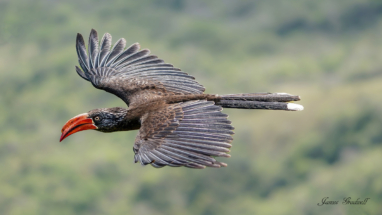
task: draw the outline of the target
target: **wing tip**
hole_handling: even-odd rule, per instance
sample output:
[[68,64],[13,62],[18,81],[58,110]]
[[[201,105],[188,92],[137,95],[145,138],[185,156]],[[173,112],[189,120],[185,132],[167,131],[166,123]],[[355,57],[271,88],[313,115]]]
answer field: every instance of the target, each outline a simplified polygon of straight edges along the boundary
[[135,43],[131,45],[131,47],[134,46],[136,46],[138,50],[141,48],[140,44],[137,42],[135,42]]
[[228,165],[227,164],[222,162],[216,161],[217,162],[214,162],[222,167],[227,167]]
[[104,34],[104,37],[109,40],[113,39],[112,38],[111,34],[107,32]]
[[78,43],[81,43],[79,44],[84,45],[84,41],[83,36],[79,33],[77,33],[76,41],[78,46]]
[[120,38],[116,43],[116,44],[121,43],[122,43],[124,48],[126,45],[126,39],[124,38]]
[[93,39],[97,41],[98,44],[98,34],[96,30],[92,28],[89,36],[89,46],[90,44],[90,40]]
[[89,81],[89,80],[84,71],[82,70],[77,66],[75,66],[76,71],[79,76],[84,79],[88,81]]
[[96,30],[93,28],[92,27],[90,34],[93,35],[91,34],[96,34],[97,35],[98,34]]

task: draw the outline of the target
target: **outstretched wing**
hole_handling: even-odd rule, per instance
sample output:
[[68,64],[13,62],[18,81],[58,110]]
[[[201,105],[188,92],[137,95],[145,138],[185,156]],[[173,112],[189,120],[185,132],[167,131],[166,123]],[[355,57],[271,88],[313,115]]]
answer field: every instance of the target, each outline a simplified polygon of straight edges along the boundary
[[216,161],[214,157],[230,157],[228,153],[231,146],[233,130],[231,123],[227,118],[226,114],[221,113],[222,108],[213,104],[214,102],[202,100],[197,100],[169,105],[157,111],[148,113],[141,118],[142,124],[134,144],[135,162],[139,161],[143,165],[151,164],[153,166],[158,168],[166,166],[178,167],[183,166],[191,168],[219,167],[227,165],[221,162]]
[[118,40],[111,49],[112,38],[109,33],[105,33],[100,43],[99,42],[97,32],[92,28],[89,38],[88,53],[87,55],[84,39],[81,34],[77,34],[76,47],[79,63],[82,69],[76,66],[77,73],[84,79],[91,82],[95,87],[117,95],[129,105],[137,104],[152,99],[167,95],[198,94],[202,94],[205,90],[203,86],[196,82],[193,77],[169,64],[165,63],[155,55],[151,55],[148,49],[139,50],[140,46],[136,43],[125,49],[126,41],[122,38]]

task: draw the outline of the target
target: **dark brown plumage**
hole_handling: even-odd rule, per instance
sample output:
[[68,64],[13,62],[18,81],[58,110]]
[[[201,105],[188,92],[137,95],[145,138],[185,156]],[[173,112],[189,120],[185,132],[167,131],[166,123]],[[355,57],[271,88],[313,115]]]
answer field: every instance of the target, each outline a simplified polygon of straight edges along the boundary
[[176,167],[183,166],[193,168],[217,167],[226,166],[226,164],[215,160],[215,157],[230,157],[229,153],[232,140],[233,128],[226,114],[221,113],[222,107],[231,108],[284,110],[302,110],[302,106],[286,102],[301,100],[298,96],[282,93],[252,93],[248,94],[216,95],[203,94],[205,88],[193,79],[194,78],[153,55],[147,49],[139,50],[139,44],[136,43],[125,49],[126,41],[120,38],[111,49],[111,35],[106,33],[99,44],[97,33],[93,28],[89,38],[88,55],[82,35],[78,34],[76,46],[79,63],[82,69],[76,66],[77,73],[84,79],[91,82],[93,86],[116,95],[126,103],[129,108],[112,108],[96,109],[77,116],[68,121],[63,127],[60,141],[72,134],[84,130],[93,129],[104,132],[124,131],[140,129],[133,148],[135,154],[134,160],[144,165],[150,164],[155,167],[171,166]]

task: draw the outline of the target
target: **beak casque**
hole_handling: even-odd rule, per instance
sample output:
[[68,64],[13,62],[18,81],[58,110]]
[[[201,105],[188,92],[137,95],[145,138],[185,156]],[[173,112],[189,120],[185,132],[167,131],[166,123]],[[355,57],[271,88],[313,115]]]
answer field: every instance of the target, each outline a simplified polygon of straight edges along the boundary
[[78,115],[69,120],[63,127],[61,131],[62,133],[60,140],[60,142],[70,135],[80,131],[92,129],[97,129],[97,128],[94,124],[93,120],[90,118],[87,117],[90,116],[86,113],[84,113],[79,115]]

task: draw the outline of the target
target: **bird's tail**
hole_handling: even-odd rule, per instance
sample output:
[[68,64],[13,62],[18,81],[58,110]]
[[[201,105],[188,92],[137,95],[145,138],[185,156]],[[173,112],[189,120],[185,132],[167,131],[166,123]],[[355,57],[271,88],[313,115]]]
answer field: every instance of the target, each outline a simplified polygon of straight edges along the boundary
[[300,100],[300,97],[292,95],[285,93],[250,93],[246,94],[236,94],[220,95],[218,100],[215,101],[216,105],[222,106],[224,108],[252,109],[259,109],[280,110],[295,111],[299,111],[303,110],[303,106],[298,104],[290,103],[292,102]]

